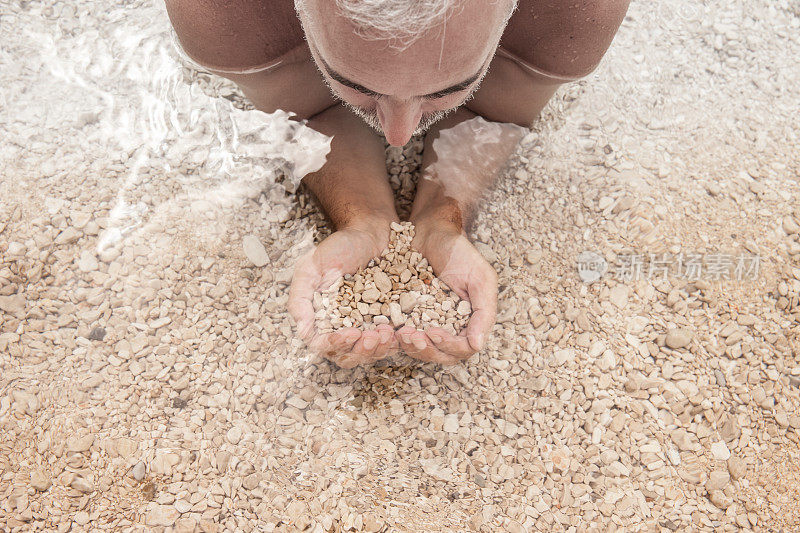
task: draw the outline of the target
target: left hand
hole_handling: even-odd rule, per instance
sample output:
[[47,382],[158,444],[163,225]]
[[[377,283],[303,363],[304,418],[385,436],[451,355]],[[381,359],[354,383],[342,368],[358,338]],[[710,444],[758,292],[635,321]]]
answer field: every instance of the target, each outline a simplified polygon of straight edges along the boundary
[[396,334],[400,347],[409,355],[418,359],[443,364],[454,364],[466,359],[483,348],[494,323],[497,305],[497,276],[495,270],[483,257],[460,230],[440,219],[429,222],[417,222],[415,237],[412,244],[428,261],[437,276],[461,298],[470,302],[473,311],[467,327],[456,335],[438,327],[429,327],[423,332],[408,326],[399,329]]

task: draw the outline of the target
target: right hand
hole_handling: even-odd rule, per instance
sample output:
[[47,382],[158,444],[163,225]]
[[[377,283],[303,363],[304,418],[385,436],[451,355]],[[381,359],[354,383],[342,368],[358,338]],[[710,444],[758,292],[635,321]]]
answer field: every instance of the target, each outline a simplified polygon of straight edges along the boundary
[[329,359],[341,367],[346,368],[372,363],[393,353],[398,347],[393,328],[389,325],[379,325],[375,330],[363,331],[353,327],[340,329],[329,333],[320,333],[315,326],[315,310],[313,304],[314,293],[328,288],[341,276],[354,273],[382,252],[388,245],[391,220],[379,221],[365,220],[335,232],[297,262],[289,294],[288,309],[297,324],[298,334],[313,352]]

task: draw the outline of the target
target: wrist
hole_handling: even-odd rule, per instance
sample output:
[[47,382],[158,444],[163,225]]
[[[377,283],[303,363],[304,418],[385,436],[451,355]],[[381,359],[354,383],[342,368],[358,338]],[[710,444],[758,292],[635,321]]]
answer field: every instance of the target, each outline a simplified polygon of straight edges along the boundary
[[412,213],[409,220],[414,224],[417,234],[431,232],[433,231],[451,233],[458,235],[464,232],[464,224],[461,209],[454,200],[450,201],[426,208]]
[[388,243],[390,234],[390,223],[400,221],[394,213],[390,214],[378,212],[364,212],[351,217],[345,222],[339,225],[337,231],[345,231],[362,234],[367,236],[372,240],[377,251],[376,254],[380,253]]

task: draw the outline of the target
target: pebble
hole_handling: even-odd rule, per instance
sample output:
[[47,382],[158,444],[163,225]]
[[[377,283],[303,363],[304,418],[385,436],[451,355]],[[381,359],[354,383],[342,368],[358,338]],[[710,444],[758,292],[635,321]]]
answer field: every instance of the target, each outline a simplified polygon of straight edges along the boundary
[[689,451],[694,450],[695,446],[691,439],[689,435],[684,429],[679,428],[672,431],[670,435],[673,441],[680,451]]
[[786,216],[783,220],[782,226],[785,232],[790,235],[800,233],[800,224],[796,221],[790,216]]
[[71,487],[81,492],[86,493],[90,493],[94,491],[94,486],[92,482],[85,478],[81,476],[76,476],[70,484]]
[[96,256],[93,252],[88,250],[84,250],[81,254],[78,263],[78,267],[82,272],[87,273],[95,271],[99,268],[99,264],[97,260]]
[[89,514],[85,511],[78,511],[75,515],[74,519],[77,524],[83,526],[88,524],[90,520]]
[[598,361],[598,366],[602,371],[606,372],[614,368],[617,363],[615,354],[610,350],[605,350],[602,357]]
[[611,289],[609,297],[610,301],[617,307],[621,309],[626,307],[628,301],[628,297],[629,291],[628,287],[623,285],[618,285]]
[[66,447],[68,451],[73,452],[77,452],[79,453],[88,451],[91,447],[95,439],[94,435],[86,435],[82,437],[71,437],[67,439]]
[[173,504],[174,509],[178,512],[182,514],[186,513],[190,511],[192,507],[191,503],[183,499],[177,499]]
[[12,315],[20,317],[24,316],[26,304],[26,300],[24,296],[20,294],[7,296],[0,296],[0,310]]
[[145,523],[150,526],[161,526],[168,527],[173,525],[179,517],[179,513],[173,506],[154,504],[147,513],[145,519]]
[[440,280],[435,277],[432,269],[425,258],[410,246],[414,236],[414,226],[408,222],[393,225],[401,230],[392,230],[388,246],[379,257],[370,261],[367,266],[336,280],[330,288],[314,296],[313,301],[319,331],[325,333],[344,327],[355,327],[361,329],[372,329],[382,324],[390,324],[395,328],[408,325],[422,331],[429,326],[441,327],[456,335],[466,324],[470,314],[469,303],[461,300]]
[[711,452],[714,459],[721,461],[727,461],[731,457],[731,453],[729,449],[724,441],[718,441],[711,444]]
[[260,239],[254,235],[245,235],[242,240],[243,251],[248,260],[256,267],[262,267],[268,264],[269,260],[269,257],[265,248]]
[[673,328],[668,331],[665,340],[667,346],[672,349],[678,349],[683,348],[689,345],[693,337],[693,333],[685,328]]
[[122,437],[117,440],[116,446],[118,452],[122,458],[126,459],[132,456],[138,449],[138,443],[130,438]]
[[142,481],[145,475],[145,469],[146,471],[145,464],[139,460],[132,469],[132,475],[136,481]]
[[721,509],[727,509],[733,502],[732,498],[728,497],[722,490],[716,490],[709,493],[709,501],[717,507]]
[[730,476],[728,472],[723,470],[715,470],[710,473],[705,485],[706,489],[709,493],[716,490],[721,490],[725,488],[730,480]]
[[242,437],[242,430],[239,426],[234,426],[227,431],[226,435],[227,441],[234,445],[239,443]]
[[728,459],[727,466],[728,464],[728,469],[731,479],[737,481],[745,476],[747,471],[747,466],[745,461],[741,458],[737,456],[732,456]]
[[35,470],[31,472],[30,483],[31,487],[38,491],[43,492],[49,489],[52,484],[52,481],[49,475],[44,472],[40,470]]
[[[800,239],[793,226],[800,218],[798,183],[779,179],[797,170],[789,105],[800,91],[794,71],[738,85],[736,72],[758,72],[758,58],[786,65],[798,47],[773,31],[796,19],[789,10],[755,2],[751,18],[772,23],[747,25],[750,47],[726,36],[735,29],[721,5],[709,7],[706,17],[680,19],[686,28],[724,50],[718,62],[669,62],[675,47],[642,38],[648,26],[633,8],[623,54],[607,58],[613,74],[631,57],[672,71],[679,65],[692,71],[670,90],[687,98],[664,99],[667,119],[654,121],[646,105],[626,97],[632,87],[613,75],[582,99],[580,84],[565,85],[567,119],[529,133],[512,160],[518,180],[501,180],[476,217],[478,248],[494,261],[499,280],[498,319],[483,355],[445,369],[397,358],[345,373],[310,360],[285,311],[289,277],[305,246],[329,231],[306,193],[290,197],[272,175],[292,171],[279,157],[229,156],[216,145],[217,125],[234,126],[226,109],[244,102],[231,82],[196,71],[161,53],[163,31],[144,46],[124,33],[80,32],[95,20],[59,3],[16,2],[9,15],[38,36],[56,19],[60,30],[41,54],[27,46],[21,57],[37,67],[51,60],[137,110],[138,95],[170,99],[168,122],[189,134],[175,142],[171,125],[157,150],[137,150],[138,123],[113,139],[115,108],[75,130],[74,102],[96,107],[95,97],[47,105],[47,128],[41,128],[36,98],[52,88],[40,68],[17,68],[12,44],[9,88],[26,88],[11,115],[0,113],[1,153],[12,169],[0,202],[0,373],[0,508],[8,530],[92,529],[174,531],[355,531],[413,529],[508,531],[658,530],[681,531],[792,530],[797,482],[790,453],[797,448],[800,378],[795,352],[798,297]],[[391,279],[390,291],[380,275],[351,276],[347,303],[331,301],[352,322],[400,324],[427,316],[432,325],[469,318],[418,257],[377,259],[372,268]],[[711,253],[728,243],[769,258],[756,282],[697,284],[680,275],[623,282],[617,270],[589,286],[574,273],[574,253],[594,245],[610,258],[633,252]],[[718,131],[731,130],[761,149],[717,152],[732,156],[715,162],[715,150],[660,152],[665,140],[691,137],[699,121],[710,118]],[[399,210],[412,203],[423,141],[386,150]],[[781,93],[770,110],[744,105],[738,123],[710,103],[733,95],[744,99]],[[252,199],[217,209],[216,187],[253,183]],[[98,61],[82,64],[83,45],[110,40],[130,68],[114,70],[106,47],[94,46]],[[273,133],[274,117],[255,113],[253,129],[238,129],[242,148],[255,137]],[[257,269],[243,251],[245,234],[257,235],[271,260]],[[670,327],[682,327],[695,334],[684,348],[670,353],[664,340]],[[92,270],[96,228],[120,240],[102,248],[100,266]],[[146,5],[114,12],[124,27],[127,16],[150,21]],[[71,452],[66,439],[95,434],[87,451]],[[735,454],[722,464],[710,448],[719,439]],[[165,70],[168,92],[138,74]],[[563,150],[585,135],[594,152],[578,154]],[[114,74],[136,74],[136,84],[101,79],[110,67]],[[653,122],[670,130],[643,138],[638,126]],[[113,220],[125,205],[141,209],[135,220]],[[679,108],[694,97],[708,111],[702,116]],[[220,180],[204,180],[221,156],[226,176]],[[379,291],[377,307],[359,299],[368,287]],[[735,169],[728,180],[709,175],[708,168]],[[226,433],[233,425],[243,429],[237,445],[231,444]],[[547,355],[573,348],[559,367]],[[281,223],[262,223],[278,203]],[[636,120],[619,120],[618,105],[627,106]],[[673,46],[685,31],[660,33]],[[714,198],[702,192],[707,181],[717,181]],[[74,488],[89,482],[96,490],[81,494]],[[584,130],[573,117],[591,115]],[[557,97],[551,116],[566,106]],[[175,466],[165,451],[180,451]],[[705,94],[710,79],[719,94]],[[599,101],[598,114],[582,113]],[[132,473],[145,468],[140,484]]]
[[459,429],[459,425],[458,416],[455,414],[449,414],[444,417],[443,430],[448,433],[457,433]]
[[390,279],[386,273],[382,271],[378,270],[373,273],[373,279],[376,287],[378,291],[382,294],[388,294],[392,289],[392,283]]

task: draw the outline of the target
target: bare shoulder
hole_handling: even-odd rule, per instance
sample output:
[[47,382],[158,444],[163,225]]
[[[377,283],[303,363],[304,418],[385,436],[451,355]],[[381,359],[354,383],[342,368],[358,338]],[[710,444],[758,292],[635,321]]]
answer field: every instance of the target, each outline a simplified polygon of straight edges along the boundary
[[560,76],[573,77],[585,76],[595,69],[610,45],[627,11],[630,0],[520,0],[516,11],[510,20],[500,44],[506,49],[537,68]]
[[183,49],[192,59],[211,69],[248,69],[266,64],[296,47],[303,41],[303,32],[295,12],[292,0],[166,0],[167,12]]

